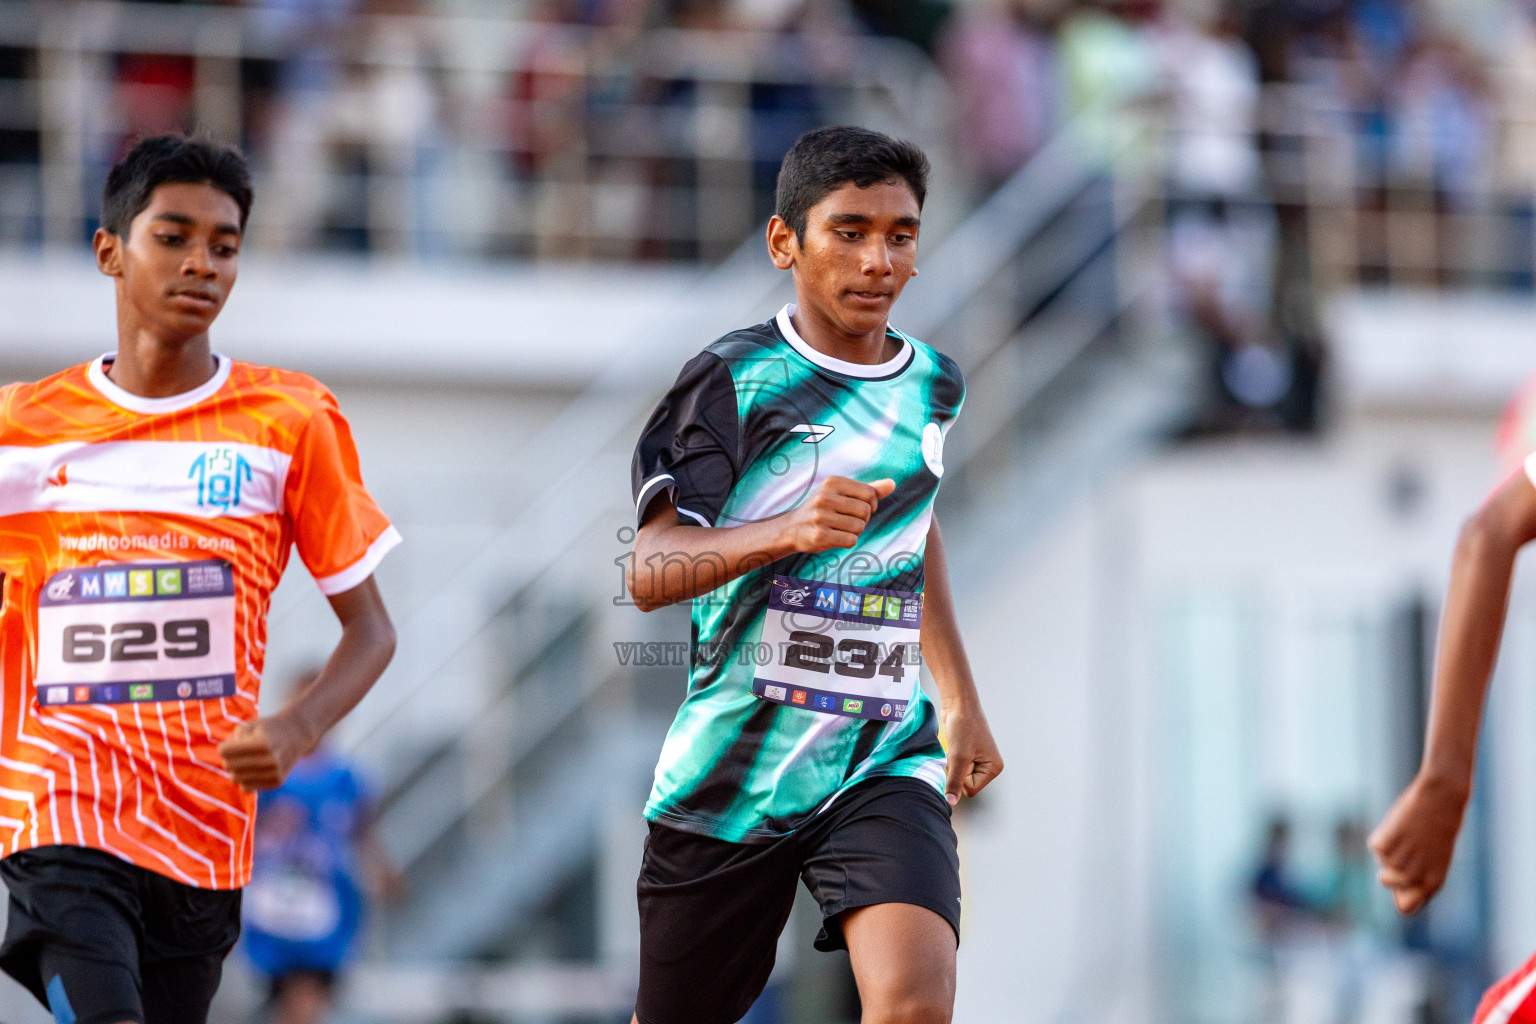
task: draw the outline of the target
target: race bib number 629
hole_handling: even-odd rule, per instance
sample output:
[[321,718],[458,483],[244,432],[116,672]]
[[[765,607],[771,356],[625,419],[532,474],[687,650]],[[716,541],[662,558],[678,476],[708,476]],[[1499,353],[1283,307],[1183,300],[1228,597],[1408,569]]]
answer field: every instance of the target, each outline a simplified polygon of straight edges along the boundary
[[103,704],[219,698],[235,694],[235,600],[232,568],[221,559],[187,562],[110,564],[60,571],[50,578],[39,597],[37,694],[41,705]]

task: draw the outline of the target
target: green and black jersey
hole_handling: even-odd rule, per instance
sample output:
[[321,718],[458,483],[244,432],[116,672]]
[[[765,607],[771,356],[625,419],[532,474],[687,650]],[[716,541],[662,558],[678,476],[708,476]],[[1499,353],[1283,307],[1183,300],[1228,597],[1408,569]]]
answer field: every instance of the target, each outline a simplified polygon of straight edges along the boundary
[[790,305],[769,322],[724,336],[691,360],[650,418],[633,457],[633,487],[639,517],[658,494],[670,492],[680,518],[719,529],[782,515],[798,506],[824,477],[836,475],[867,482],[889,477],[896,482],[894,493],[881,501],[855,549],[791,556],[754,570],[694,601],[689,689],[663,747],[645,817],[671,826],[733,842],[767,841],[792,831],[859,781],[876,776],[920,777],[942,791],[945,776],[935,708],[918,684],[918,647],[926,538],[943,467],[943,439],[963,402],[964,384],[956,363],[925,344],[892,330],[899,353],[879,366],[848,363],[818,352],[795,333]]

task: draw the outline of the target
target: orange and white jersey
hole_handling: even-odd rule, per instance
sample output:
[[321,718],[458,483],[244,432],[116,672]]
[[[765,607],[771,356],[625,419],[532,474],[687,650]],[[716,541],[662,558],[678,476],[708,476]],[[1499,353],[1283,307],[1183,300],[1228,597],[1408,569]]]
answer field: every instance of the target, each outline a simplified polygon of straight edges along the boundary
[[364,488],[350,431],[331,393],[306,375],[219,358],[215,376],[195,391],[159,400],[131,395],[106,377],[102,358],[35,383],[0,387],[0,813],[0,856],[44,844],[93,847],[190,885],[221,890],[243,886],[250,876],[255,798],[240,791],[222,767],[216,748],[239,723],[256,717],[270,599],[294,546],[325,594],[341,593],[365,581],[400,537]]

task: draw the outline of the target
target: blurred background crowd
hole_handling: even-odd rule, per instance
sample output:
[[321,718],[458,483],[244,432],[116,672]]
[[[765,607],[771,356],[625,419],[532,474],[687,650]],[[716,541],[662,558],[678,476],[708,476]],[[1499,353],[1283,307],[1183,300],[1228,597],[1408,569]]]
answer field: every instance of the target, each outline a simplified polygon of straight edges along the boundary
[[[363,916],[348,985],[274,1006],[288,1020],[598,1024],[628,1020],[637,950],[633,888],[647,778],[682,686],[687,620],[678,608],[643,617],[623,603],[616,570],[632,540],[626,466],[640,423],[686,357],[726,329],[767,318],[790,296],[760,249],[780,157],[801,132],[824,123],[862,123],[917,141],[935,162],[920,267],[894,322],[957,358],[970,383],[966,412],[949,443],[941,508],[966,635],[1010,773],[958,817],[968,895],[957,1020],[966,1024],[1460,1024],[1491,977],[1536,949],[1536,580],[1519,575],[1475,800],[1453,878],[1429,914],[1404,923],[1376,887],[1363,836],[1416,767],[1439,597],[1458,522],[1536,443],[1536,262],[1536,2],[1519,0],[256,0],[220,3],[0,0],[0,381],[42,375],[111,347],[111,297],[86,251],[106,170],[137,137],[193,129],[246,150],[258,188],[238,289],[214,336],[224,352],[316,373],[336,390],[354,426],[370,486],[409,540],[378,577],[401,626],[400,656],[268,836],[272,864],[324,863],[349,908],[370,889],[393,897]],[[847,1024],[859,1013],[845,959],[809,952],[814,914],[799,906],[753,1024]],[[335,636],[327,610],[299,568],[275,600],[265,699],[274,703]],[[218,1019],[244,1022],[263,1012],[263,952],[232,957]],[[347,828],[305,832],[301,809],[332,787],[354,801]],[[288,884],[254,899],[273,929],[297,919]],[[47,1019],[0,981],[0,1017]]]
[[1463,283],[1530,290],[1536,242],[1536,127],[1526,109],[1536,94],[1536,16],[1525,3],[1425,6],[1404,2],[1149,0],[547,0],[500,5],[461,0],[256,0],[219,6],[43,4],[11,0],[0,12],[0,245],[66,244],[88,235],[104,171],[135,137],[195,125],[244,146],[274,202],[261,209],[253,240],[265,249],[494,260],[710,261],[724,257],[770,212],[777,160],[807,127],[883,113],[941,151],[956,194],[973,202],[999,186],[1067,125],[1088,143],[1088,158],[1154,176],[1167,219],[1169,251],[1186,316],[1218,349],[1217,382],[1234,408],[1216,411],[1210,424],[1312,426],[1324,347],[1308,298],[1313,279],[1437,285]]

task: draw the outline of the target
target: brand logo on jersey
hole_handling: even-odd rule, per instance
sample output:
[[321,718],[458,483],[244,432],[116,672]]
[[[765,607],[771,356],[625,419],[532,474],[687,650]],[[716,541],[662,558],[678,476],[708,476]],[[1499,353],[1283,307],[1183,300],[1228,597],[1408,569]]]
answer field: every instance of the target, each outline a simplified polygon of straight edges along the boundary
[[861,714],[863,710],[863,704],[862,700],[848,699],[843,700],[843,710],[848,713]]
[[776,685],[767,685],[764,689],[765,696],[770,700],[781,701],[787,699],[787,691],[785,687]]
[[891,703],[884,703],[881,708],[881,713],[882,717],[890,717],[893,710]]
[[67,703],[69,699],[69,688],[66,686],[54,686],[47,687],[44,697],[45,702],[51,704]]
[[829,695],[818,695],[813,698],[813,705],[818,708],[829,710],[835,708],[835,699]]
[[188,479],[196,478],[198,490],[198,506],[203,507],[217,506],[227,512],[240,504],[242,486],[253,479],[253,471],[246,458],[227,447],[217,447],[203,453],[194,460],[187,474]]
[[818,588],[815,605],[817,610],[835,610],[837,598],[837,590],[829,588]]
[[48,478],[47,482],[50,486],[59,487],[63,487],[67,485],[66,465],[62,464],[53,471]]
[[804,705],[807,699],[807,695],[806,691],[800,690],[794,690],[792,697],[792,703],[799,705]]
[[790,432],[805,434],[806,436],[802,438],[802,443],[814,444],[818,443],[832,433],[834,429],[833,425],[823,425],[804,423],[790,427]]
[[860,611],[861,601],[859,593],[846,591],[841,594],[839,612],[846,614],[856,614]]
[[61,601],[68,599],[71,595],[75,581],[75,576],[71,574],[59,577],[48,584],[46,591],[50,600]]
[[153,691],[152,684],[145,683],[143,684],[134,684],[129,687],[129,696],[132,701],[148,700],[152,698]]
[[925,463],[931,472],[937,477],[942,477],[944,471],[943,459],[944,434],[938,423],[930,422],[923,429],[921,440],[921,450]]
[[179,697],[185,699],[191,696],[193,692],[192,684],[188,681],[181,681],[177,687],[177,693]]

